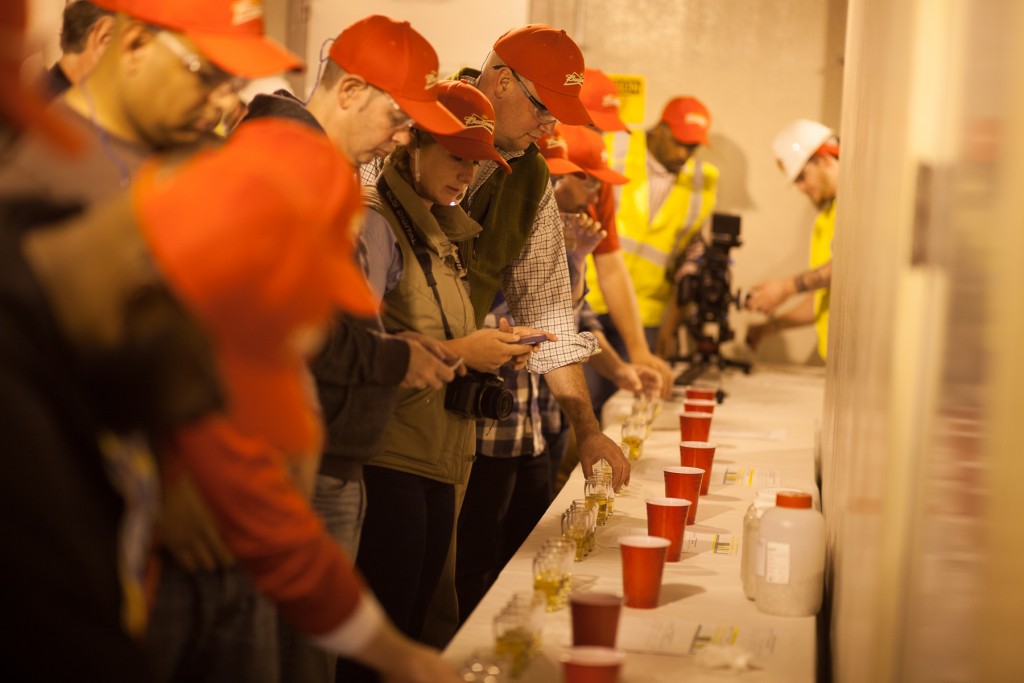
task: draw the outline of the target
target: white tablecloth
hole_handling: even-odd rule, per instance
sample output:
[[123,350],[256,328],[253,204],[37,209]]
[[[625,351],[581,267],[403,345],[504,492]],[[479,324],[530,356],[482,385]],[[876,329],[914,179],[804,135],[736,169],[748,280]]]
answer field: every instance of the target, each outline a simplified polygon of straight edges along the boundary
[[[730,395],[716,408],[710,437],[717,447],[709,495],[701,497],[695,525],[688,527],[682,561],[666,564],[659,607],[652,610],[623,608],[617,647],[626,652],[622,683],[720,680],[729,674],[708,668],[709,644],[737,646],[732,654],[751,653],[752,668],[737,677],[753,681],[811,682],[815,676],[815,619],[771,617],[758,612],[754,603],[744,597],[739,577],[742,519],[758,488],[775,485],[814,491],[814,452],[823,397],[824,373],[817,369],[757,369],[750,375],[727,373],[721,385]],[[646,441],[643,457],[633,465],[631,484],[615,497],[615,512],[605,527],[598,527],[595,552],[573,567],[573,583],[585,589],[621,593],[621,560],[616,538],[626,534],[646,533],[645,497],[664,496],[662,467],[678,464],[680,397],[665,404]],[[532,558],[546,539],[560,535],[560,515],[574,498],[583,498],[583,478],[579,466],[537,527],[445,651],[446,658],[460,665],[472,652],[493,647],[492,620],[513,592],[532,589]],[[547,614],[543,634],[543,647],[520,680],[543,682],[561,680],[558,657],[572,641],[568,608]],[[605,432],[618,442],[621,423],[633,399],[620,393],[604,407]]]

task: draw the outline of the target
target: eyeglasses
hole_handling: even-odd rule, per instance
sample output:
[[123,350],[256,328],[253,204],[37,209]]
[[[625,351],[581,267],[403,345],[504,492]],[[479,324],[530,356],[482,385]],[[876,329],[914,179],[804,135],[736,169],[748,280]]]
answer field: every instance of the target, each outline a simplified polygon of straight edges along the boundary
[[173,33],[163,30],[157,30],[155,34],[157,40],[177,56],[184,68],[198,77],[204,86],[212,88],[227,85],[233,91],[238,91],[247,83],[246,79],[235,77],[204,59],[199,55],[187,48]]
[[495,65],[494,69],[508,68],[524,94],[532,105],[534,109],[533,114],[539,123],[543,125],[557,123],[557,119],[553,113],[540,101],[532,95],[530,93],[516,72],[506,65]]
[[392,128],[411,127],[414,123],[413,118],[407,114],[393,98],[389,93],[371,84],[367,84],[372,88],[385,96],[391,105],[392,109],[390,113],[390,123]]

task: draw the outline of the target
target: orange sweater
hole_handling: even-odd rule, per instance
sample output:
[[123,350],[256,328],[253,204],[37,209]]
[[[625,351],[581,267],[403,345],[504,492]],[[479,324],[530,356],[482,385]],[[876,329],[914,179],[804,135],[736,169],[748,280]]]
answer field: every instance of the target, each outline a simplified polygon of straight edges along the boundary
[[193,427],[177,431],[173,460],[192,476],[215,517],[223,539],[255,586],[276,604],[281,616],[303,633],[321,635],[337,627],[353,614],[365,589],[363,581],[342,549],[327,533],[319,517],[295,486],[286,468],[284,455],[261,440],[240,434],[223,416],[206,419]]

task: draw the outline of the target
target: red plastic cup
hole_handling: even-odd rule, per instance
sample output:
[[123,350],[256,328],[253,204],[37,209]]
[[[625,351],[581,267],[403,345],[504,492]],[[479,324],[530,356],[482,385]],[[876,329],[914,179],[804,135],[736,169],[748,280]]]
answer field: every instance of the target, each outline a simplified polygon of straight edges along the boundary
[[696,399],[686,398],[684,401],[684,411],[689,412],[700,412],[713,413],[716,405],[715,400]]
[[596,646],[614,648],[616,643],[619,620],[623,600],[622,596],[609,593],[591,592],[574,592],[569,594],[569,602],[571,611],[573,646]]
[[680,560],[688,510],[691,504],[690,500],[675,498],[666,497],[662,498],[646,498],[648,529],[648,535],[661,537],[671,541],[666,556],[666,562],[676,562]]
[[705,412],[687,411],[679,414],[680,432],[680,441],[707,441],[709,437],[712,417],[712,414]]
[[716,391],[713,387],[709,387],[697,385],[690,385],[685,388],[685,397],[688,399],[693,399],[714,400],[716,397]]
[[691,502],[687,516],[687,524],[694,524],[699,499],[701,483],[705,473],[703,469],[685,466],[672,466],[664,468],[665,492],[666,497],[688,500]]
[[618,683],[621,669],[624,658],[623,654],[610,648],[600,647],[573,647],[560,657],[563,669],[563,683]]
[[633,535],[621,537],[619,541],[622,558],[624,604],[629,607],[649,609],[657,607],[666,555],[670,542],[665,538],[650,536]]
[[702,480],[700,494],[708,495],[713,461],[716,449],[716,444],[704,441],[682,441],[679,446],[680,452],[680,465],[704,469],[705,475]]

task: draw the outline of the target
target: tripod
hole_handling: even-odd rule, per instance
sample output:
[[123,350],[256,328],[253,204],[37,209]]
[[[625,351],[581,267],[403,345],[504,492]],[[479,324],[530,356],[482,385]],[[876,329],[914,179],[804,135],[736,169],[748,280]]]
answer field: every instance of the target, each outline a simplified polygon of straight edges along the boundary
[[[714,339],[704,336],[697,340],[697,346],[695,350],[684,356],[677,356],[670,359],[672,361],[684,361],[690,365],[676,379],[674,384],[684,386],[692,384],[700,377],[713,365],[717,366],[720,372],[729,367],[739,368],[746,374],[750,373],[752,365],[749,361],[726,358],[720,352],[718,343]],[[717,399],[720,404],[726,395],[721,388],[717,390]]]

